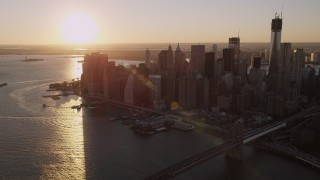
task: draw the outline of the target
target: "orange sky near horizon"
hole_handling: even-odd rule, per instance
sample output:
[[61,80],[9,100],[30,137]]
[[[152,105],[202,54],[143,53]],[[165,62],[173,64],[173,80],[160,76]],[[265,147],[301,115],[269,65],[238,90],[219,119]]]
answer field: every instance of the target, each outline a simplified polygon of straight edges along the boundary
[[242,1],[232,0],[228,1],[206,0],[193,1],[177,0],[173,1],[167,0],[158,1],[152,0],[141,0],[137,1],[127,0],[112,1],[108,0],[94,0],[90,1],[80,0],[71,0],[67,1],[61,0],[30,0],[26,1],[14,0],[4,0],[1,4],[0,9],[1,13],[0,44],[48,44],[115,43],[169,43],[179,42],[183,43],[190,42],[194,43],[213,42],[226,42],[229,37],[237,36],[240,29],[240,37],[242,42],[270,42],[271,20],[274,16],[274,12],[280,12],[283,4],[283,26],[282,41],[291,42],[320,42],[319,30],[320,24],[316,23],[320,14],[319,8],[320,1],[316,0],[299,1],[295,0],[272,0],[268,1],[258,0],[246,0]]

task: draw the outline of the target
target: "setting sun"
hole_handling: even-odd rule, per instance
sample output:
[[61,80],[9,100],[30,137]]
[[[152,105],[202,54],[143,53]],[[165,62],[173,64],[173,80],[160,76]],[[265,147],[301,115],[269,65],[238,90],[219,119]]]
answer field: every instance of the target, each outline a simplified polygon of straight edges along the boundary
[[63,40],[67,43],[77,44],[80,43],[93,43],[96,41],[97,35],[97,29],[96,24],[93,19],[89,16],[83,14],[75,13],[77,14],[72,14],[66,17],[63,22],[61,31],[62,31]]

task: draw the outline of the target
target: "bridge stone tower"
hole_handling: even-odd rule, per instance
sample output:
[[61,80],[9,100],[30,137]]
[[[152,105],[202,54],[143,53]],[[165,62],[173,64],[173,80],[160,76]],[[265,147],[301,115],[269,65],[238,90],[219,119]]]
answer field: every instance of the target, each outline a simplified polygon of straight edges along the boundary
[[235,124],[235,128],[234,128],[231,133],[233,137],[234,141],[238,142],[237,143],[237,146],[229,150],[226,155],[227,158],[234,159],[240,161],[244,160],[243,159],[243,126],[242,122],[238,122]]

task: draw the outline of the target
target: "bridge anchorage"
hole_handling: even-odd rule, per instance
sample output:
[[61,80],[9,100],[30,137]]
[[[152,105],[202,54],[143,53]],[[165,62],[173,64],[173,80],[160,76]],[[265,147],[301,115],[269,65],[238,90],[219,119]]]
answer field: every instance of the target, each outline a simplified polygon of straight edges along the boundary
[[243,160],[243,124],[241,122],[237,122],[235,125],[235,129],[234,127],[231,132],[233,140],[233,141],[237,143],[238,144],[234,147],[227,151],[226,156],[227,158],[236,160],[241,161]]

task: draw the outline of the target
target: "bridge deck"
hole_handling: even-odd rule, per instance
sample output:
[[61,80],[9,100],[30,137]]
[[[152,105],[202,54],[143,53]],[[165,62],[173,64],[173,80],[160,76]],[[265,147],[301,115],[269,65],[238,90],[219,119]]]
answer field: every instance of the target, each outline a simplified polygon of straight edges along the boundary
[[195,166],[199,165],[201,163],[221,154],[222,154],[228,150],[237,146],[236,142],[232,140],[230,140],[226,142],[214,147],[209,149],[204,152],[194,155],[191,157],[177,163],[167,168],[166,168],[155,174],[144,179],[149,180],[156,180],[167,179],[171,177],[173,177],[181,173],[190,169]]
[[279,144],[272,143],[266,142],[262,142],[261,145],[269,148],[277,152],[283,153],[291,156],[292,157],[300,160],[315,167],[320,168],[320,160],[315,157],[312,156],[304,153],[300,151],[295,150]]

